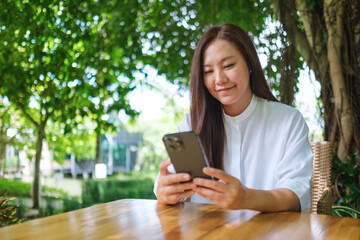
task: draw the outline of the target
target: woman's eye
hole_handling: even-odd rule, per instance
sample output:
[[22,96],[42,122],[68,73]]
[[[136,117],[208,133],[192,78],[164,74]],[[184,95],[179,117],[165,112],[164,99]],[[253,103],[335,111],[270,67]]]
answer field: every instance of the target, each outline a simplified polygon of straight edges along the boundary
[[233,64],[229,64],[224,67],[225,68],[230,68],[235,65]]
[[204,71],[204,74],[208,74],[214,72],[211,70],[207,70],[209,71]]

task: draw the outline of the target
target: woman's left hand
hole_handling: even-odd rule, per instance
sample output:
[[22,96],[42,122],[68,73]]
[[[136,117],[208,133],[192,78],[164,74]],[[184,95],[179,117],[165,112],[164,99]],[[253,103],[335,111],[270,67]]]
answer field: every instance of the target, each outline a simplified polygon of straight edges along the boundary
[[198,195],[211,201],[217,205],[227,209],[243,209],[248,207],[248,189],[236,178],[230,175],[219,169],[211,168],[205,168],[203,170],[204,173],[217,179],[219,181],[209,179],[201,178],[194,178],[193,182],[195,186],[192,190],[197,191]]

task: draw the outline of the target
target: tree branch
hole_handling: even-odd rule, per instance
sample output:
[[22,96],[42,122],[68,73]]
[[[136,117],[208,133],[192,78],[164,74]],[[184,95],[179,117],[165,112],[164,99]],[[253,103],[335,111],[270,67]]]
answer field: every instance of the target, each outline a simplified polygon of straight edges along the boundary
[[[307,63],[310,68],[314,71],[316,76],[318,80],[323,79],[326,75],[327,67],[327,59],[326,46],[321,44],[323,44],[321,39],[324,35],[317,34],[316,43],[314,44],[323,50],[317,55],[310,44],[310,40],[308,39],[308,35],[305,31],[298,27],[299,23],[296,17],[296,10],[289,9],[289,8],[284,2],[280,0],[275,0],[273,8],[276,14],[278,19],[280,19],[280,7],[287,8],[284,15],[285,21],[280,21],[283,25],[285,30],[288,32],[291,27],[292,29],[296,43],[295,45],[296,49],[304,59]],[[304,23],[304,19],[301,19],[304,25],[309,25],[306,23]],[[295,5],[295,0],[292,0],[292,5]],[[296,0],[297,1],[304,2],[304,0]],[[323,31],[318,33],[326,34]],[[316,15],[309,18],[315,17],[315,19]],[[309,31],[311,32],[311,28]]]
[[37,127],[40,125],[27,113],[27,112],[24,106],[17,100],[15,102],[16,106],[18,106],[27,118]]
[[[283,12],[285,12],[284,17],[286,21],[281,22],[284,27],[285,31],[287,31],[288,32],[290,28],[292,28],[294,33],[294,37],[296,42],[296,50],[301,54],[304,59],[309,65],[311,67],[310,65],[312,64],[310,60],[311,58],[311,47],[306,36],[305,32],[298,28],[298,23],[295,18],[295,16],[291,16],[290,13],[290,9],[286,9],[288,10]],[[282,1],[280,0],[276,0],[275,2],[274,0],[273,10],[274,10],[278,20],[279,18],[280,20],[280,6],[288,8],[286,7],[288,6],[282,6],[284,5]]]
[[20,133],[22,132],[19,130],[18,130],[16,134],[7,141],[7,144],[11,144],[15,142],[16,138],[16,136]]
[[321,17],[319,17],[319,13],[315,10],[310,10],[308,6],[307,5],[306,1],[302,0],[295,0],[297,9],[300,13],[300,18],[304,26],[306,37],[307,35],[308,42],[311,48],[315,51],[316,55],[321,55],[324,49],[324,46],[322,42],[322,38],[324,37],[323,30],[320,26],[321,26]]

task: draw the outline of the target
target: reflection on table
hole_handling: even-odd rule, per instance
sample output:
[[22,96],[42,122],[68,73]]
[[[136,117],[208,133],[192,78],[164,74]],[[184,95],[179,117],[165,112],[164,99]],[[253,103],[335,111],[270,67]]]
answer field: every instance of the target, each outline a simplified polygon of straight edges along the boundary
[[360,239],[360,219],[342,218],[332,216],[294,213],[263,213],[247,210],[226,210],[213,205],[190,203],[183,203],[172,206],[158,204],[156,200],[125,199],[40,219],[34,220],[0,229],[0,239],[7,239],[113,239]]

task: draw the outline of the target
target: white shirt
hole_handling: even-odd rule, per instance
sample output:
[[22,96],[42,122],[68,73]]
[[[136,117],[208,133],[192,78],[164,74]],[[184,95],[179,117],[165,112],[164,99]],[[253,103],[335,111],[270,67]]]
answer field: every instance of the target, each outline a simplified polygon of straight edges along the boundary
[[[263,190],[270,190],[278,188],[287,188],[294,192],[299,198],[302,212],[306,212],[309,208],[310,204],[310,182],[312,174],[312,162],[313,156],[311,147],[308,138],[308,128],[300,112],[293,108],[281,103],[268,101],[253,95],[251,102],[244,112],[237,116],[233,117],[229,116],[224,113],[224,121],[226,141],[224,148],[224,171],[237,178],[248,188]],[[187,131],[191,131],[191,123],[190,114],[187,114],[181,122],[179,126],[179,132]],[[196,194],[191,197],[191,202],[212,203]],[[154,191],[156,194],[157,180],[155,182]],[[171,165],[169,170],[174,171]]]

